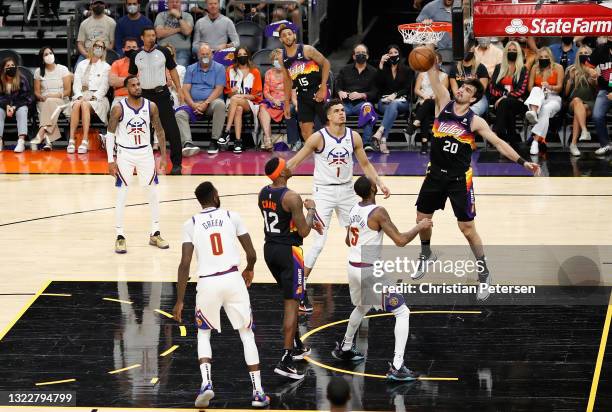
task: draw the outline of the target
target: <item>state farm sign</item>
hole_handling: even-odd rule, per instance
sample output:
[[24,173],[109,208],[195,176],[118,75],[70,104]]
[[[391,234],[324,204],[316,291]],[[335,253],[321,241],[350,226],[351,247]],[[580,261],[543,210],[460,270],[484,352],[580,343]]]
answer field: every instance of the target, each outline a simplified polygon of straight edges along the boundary
[[540,10],[535,10],[535,3],[521,3],[517,4],[484,2],[474,3],[474,33],[476,37],[493,36],[555,36],[578,35],[612,35],[612,10],[607,7],[595,4],[567,4],[558,3],[553,5],[545,3]]

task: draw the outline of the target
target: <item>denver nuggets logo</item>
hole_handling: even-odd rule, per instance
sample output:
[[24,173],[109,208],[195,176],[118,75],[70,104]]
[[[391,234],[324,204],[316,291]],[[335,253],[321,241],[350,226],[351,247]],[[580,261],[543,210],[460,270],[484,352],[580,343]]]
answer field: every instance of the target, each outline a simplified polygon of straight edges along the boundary
[[347,165],[350,154],[346,148],[339,147],[331,150],[327,157],[329,167],[330,166],[336,166]]
[[134,117],[127,123],[126,127],[128,136],[133,137],[136,145],[141,144],[142,138],[147,132],[146,128],[147,126],[146,121],[139,117]]

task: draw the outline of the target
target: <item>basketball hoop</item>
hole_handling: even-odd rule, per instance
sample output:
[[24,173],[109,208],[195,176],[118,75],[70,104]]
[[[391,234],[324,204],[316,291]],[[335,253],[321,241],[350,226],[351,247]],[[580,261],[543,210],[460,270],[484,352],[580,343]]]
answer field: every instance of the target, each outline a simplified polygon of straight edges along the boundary
[[452,33],[452,24],[445,22],[433,22],[430,24],[417,23],[403,24],[398,26],[398,30],[401,34],[405,44],[437,44],[443,36],[445,32]]

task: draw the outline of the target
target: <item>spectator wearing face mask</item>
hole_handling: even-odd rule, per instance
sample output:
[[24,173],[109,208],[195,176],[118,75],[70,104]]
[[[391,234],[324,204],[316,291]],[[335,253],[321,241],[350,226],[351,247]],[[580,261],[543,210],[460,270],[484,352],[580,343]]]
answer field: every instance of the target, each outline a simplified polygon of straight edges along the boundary
[[544,47],[538,50],[537,57],[537,64],[534,65],[530,74],[528,87],[530,92],[529,97],[524,103],[529,109],[526,114],[526,118],[528,122],[534,125],[532,129],[532,137],[533,139],[530,150],[530,154],[535,155],[539,154],[539,144],[546,144],[546,137],[548,130],[550,119],[556,115],[561,108],[562,102],[560,95],[563,88],[564,71],[561,65],[555,62],[554,58],[549,47]]
[[109,77],[109,85],[114,88],[114,98],[111,107],[112,107],[121,100],[127,97],[128,93],[126,87],[124,87],[124,81],[129,75],[129,68],[130,60],[127,56],[129,52],[138,50],[137,42],[135,38],[123,38],[122,52],[126,57],[116,60],[111,66]]
[[566,95],[570,103],[569,105],[570,113],[573,113],[572,138],[569,149],[572,156],[580,156],[580,152],[577,146],[578,136],[580,133],[580,141],[590,141],[591,137],[586,125],[587,118],[591,115],[593,110],[597,93],[597,84],[596,79],[589,74],[587,63],[591,52],[590,48],[583,46],[578,50],[574,64],[568,67],[566,74]]
[[152,20],[140,13],[140,0],[126,0],[125,3],[127,14],[120,18],[117,23],[115,30],[115,48],[121,57],[124,55],[124,39],[128,38],[132,39],[136,39],[138,47],[142,47],[143,43],[140,37],[143,28],[153,26]]
[[517,42],[520,46],[523,53],[523,59],[526,67],[530,71],[537,58],[537,51],[538,49],[534,37],[516,37],[511,39]]
[[570,37],[562,37],[560,43],[555,43],[550,46],[551,51],[555,60],[562,66],[564,70],[569,66],[573,64],[575,60],[576,54],[578,49],[574,44],[574,37],[568,36]]
[[110,48],[114,48],[114,42],[116,23],[114,19],[105,14],[105,2],[102,0],[91,0],[90,7],[93,14],[81,22],[78,33],[77,40],[77,48],[80,54],[77,61],[77,65],[82,61],[88,57],[88,52],[91,48],[94,40],[99,39],[103,41]]
[[[360,120],[367,116],[361,111],[373,110],[372,103],[376,101],[378,91],[376,86],[377,70],[372,66],[367,63],[369,55],[368,48],[363,44],[359,44],[353,48],[353,56],[354,63],[343,67],[340,71],[336,81],[336,88],[338,91],[338,96],[342,100],[346,115],[360,115]],[[369,151],[373,150],[371,143],[372,134],[375,120],[373,119],[364,124],[363,137],[364,150]],[[368,105],[369,107],[364,108],[364,105]]]
[[491,39],[484,37],[477,39],[478,45],[474,51],[474,55],[477,61],[478,61],[485,66],[489,76],[492,76],[496,66],[501,64],[504,51],[498,48],[491,45]]
[[592,77],[597,79],[598,91],[593,111],[593,119],[598,137],[601,147],[595,151],[595,155],[606,155],[612,151],[612,146],[609,141],[608,126],[606,120],[607,113],[612,106],[612,36],[607,36],[607,43],[602,43],[595,49],[588,60],[588,64],[592,68],[588,71]]
[[25,150],[25,141],[28,131],[28,107],[32,101],[32,92],[26,78],[20,75],[16,61],[11,57],[6,57],[0,64],[0,150],[2,149],[2,145],[5,121],[7,117],[16,119],[18,132],[18,142],[13,152],[20,153]]
[[[454,95],[457,91],[467,79],[478,79],[482,84],[485,91],[487,89],[489,81],[489,75],[485,66],[481,64],[475,56],[475,49],[474,45],[468,46],[468,47],[463,60],[456,63],[451,69],[449,76],[451,90]],[[488,108],[488,101],[485,93],[483,97],[477,102],[470,107],[475,114],[482,117],[486,112]]]

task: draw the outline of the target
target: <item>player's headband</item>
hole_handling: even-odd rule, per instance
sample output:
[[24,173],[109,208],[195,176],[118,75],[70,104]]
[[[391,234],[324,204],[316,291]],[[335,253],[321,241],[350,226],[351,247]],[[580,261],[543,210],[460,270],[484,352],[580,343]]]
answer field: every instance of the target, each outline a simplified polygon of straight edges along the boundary
[[276,180],[284,169],[286,164],[285,160],[281,158],[279,158],[279,163],[276,169],[271,173],[267,175],[272,181]]

